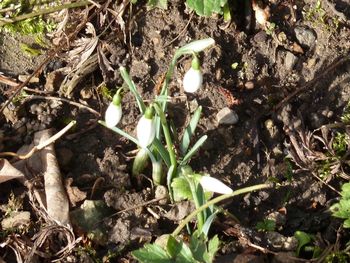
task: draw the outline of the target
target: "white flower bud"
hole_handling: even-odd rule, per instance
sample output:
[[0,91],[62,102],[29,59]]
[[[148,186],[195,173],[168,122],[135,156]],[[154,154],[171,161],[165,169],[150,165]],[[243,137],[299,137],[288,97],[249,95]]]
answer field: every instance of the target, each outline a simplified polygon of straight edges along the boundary
[[200,89],[202,85],[203,81],[203,76],[200,69],[200,64],[199,60],[195,55],[192,61],[192,65],[190,69],[186,72],[183,79],[183,83],[184,91],[189,93],[193,93]]
[[113,99],[109,106],[108,107],[105,113],[105,120],[107,127],[112,127],[116,126],[119,122],[122,116],[122,111],[121,104],[122,98],[121,94],[120,94],[122,90],[120,88],[113,97]]
[[146,117],[146,114],[142,116],[137,125],[136,131],[137,133],[137,138],[139,142],[139,145],[143,148],[145,148],[150,145],[153,141],[155,137],[155,128],[156,130],[155,123],[155,119],[152,117],[151,119]]
[[122,110],[121,105],[115,105],[112,101],[105,112],[105,120],[107,127],[115,127],[119,122],[122,116]]
[[205,191],[214,192],[222,194],[230,194],[234,191],[232,189],[223,183],[219,180],[215,178],[208,176],[202,176],[200,179],[200,183],[202,187]]

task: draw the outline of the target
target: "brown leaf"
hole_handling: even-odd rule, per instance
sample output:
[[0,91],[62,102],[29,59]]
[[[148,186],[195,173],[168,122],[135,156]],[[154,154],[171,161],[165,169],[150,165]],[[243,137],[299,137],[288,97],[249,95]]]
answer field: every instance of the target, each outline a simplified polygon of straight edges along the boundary
[[87,198],[87,193],[80,190],[78,187],[70,185],[73,183],[73,179],[71,178],[67,178],[65,181],[65,186],[68,196],[70,202],[73,207],[75,207],[78,202],[82,201]]

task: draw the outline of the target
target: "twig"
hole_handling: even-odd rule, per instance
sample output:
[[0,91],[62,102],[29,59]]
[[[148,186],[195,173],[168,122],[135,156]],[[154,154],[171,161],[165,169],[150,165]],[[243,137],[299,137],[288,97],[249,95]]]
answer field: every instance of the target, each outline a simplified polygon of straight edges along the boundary
[[84,6],[89,4],[91,2],[86,0],[85,0],[83,1],[76,2],[70,3],[68,3],[52,7],[45,9],[39,9],[38,11],[29,13],[27,14],[20,15],[12,18],[6,18],[5,22],[0,20],[0,27],[5,25],[8,24],[13,23],[24,20],[30,18],[36,17],[38,16],[56,12],[65,9],[75,8]]
[[27,154],[23,155],[19,155],[15,153],[11,152],[4,152],[0,153],[0,157],[11,156],[15,157],[22,160],[30,158],[34,153],[39,151],[46,147],[54,142],[62,136],[70,129],[76,124],[76,121],[71,121],[69,124],[60,131],[51,137],[47,140],[44,141],[38,145],[33,147]]
[[83,104],[79,103],[67,99],[56,97],[48,96],[32,95],[28,95],[30,96],[26,96],[25,100],[43,99],[44,100],[55,100],[65,102],[69,104],[77,107],[81,109],[82,108],[87,110],[97,116],[100,117],[100,113],[89,107]]
[[0,74],[0,82],[7,85],[14,87],[19,85],[19,83],[15,81],[15,80]]

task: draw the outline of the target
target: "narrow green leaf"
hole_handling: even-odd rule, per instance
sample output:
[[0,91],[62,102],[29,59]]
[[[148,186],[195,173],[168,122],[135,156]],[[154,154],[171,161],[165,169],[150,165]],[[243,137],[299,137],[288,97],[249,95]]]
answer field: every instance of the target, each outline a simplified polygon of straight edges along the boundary
[[173,179],[173,175],[175,167],[174,165],[171,165],[168,171],[167,176],[167,185],[169,193],[170,198],[173,202],[174,199],[174,196],[172,187],[171,186]]
[[164,249],[157,245],[153,244],[146,244],[143,248],[136,250],[132,252],[131,253],[134,258],[143,263],[171,263],[172,261],[171,257],[169,257],[169,256]]
[[204,143],[206,141],[207,137],[207,135],[203,135],[205,136],[202,136],[188,152],[181,162],[180,165],[184,165],[187,164],[190,159],[199,149]]
[[152,144],[154,144],[153,145],[160,155],[167,166],[168,167],[172,166],[171,165],[170,157],[168,152],[164,146],[158,139],[159,138],[155,138]]
[[178,242],[172,235],[169,235],[167,245],[167,251],[169,254],[173,259],[177,257],[177,256],[180,252],[182,248],[182,242]]
[[122,77],[125,82],[130,90],[133,94],[134,95],[141,113],[144,114],[146,107],[139,93],[138,92],[134,83],[131,79],[128,73],[124,67],[120,67],[119,69]]
[[216,216],[217,211],[215,212],[209,216],[208,217],[205,222],[202,228],[202,233],[206,236],[208,236],[209,230],[211,226],[211,225],[214,220]]
[[182,138],[180,146],[180,150],[183,156],[185,155],[188,149],[190,142],[191,138],[194,134],[199,121],[202,110],[202,108],[203,107],[199,106],[194,113],[188,125],[185,130],[184,134]]

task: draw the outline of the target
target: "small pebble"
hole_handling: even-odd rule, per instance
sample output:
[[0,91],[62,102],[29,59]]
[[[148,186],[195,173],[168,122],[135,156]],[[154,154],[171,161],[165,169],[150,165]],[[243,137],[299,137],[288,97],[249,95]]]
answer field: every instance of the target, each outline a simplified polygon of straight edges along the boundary
[[239,119],[237,113],[229,108],[227,107],[226,107],[222,109],[217,113],[216,118],[219,125],[221,124],[226,125],[230,125],[235,124],[237,123]]
[[254,89],[254,83],[251,81],[247,81],[244,85],[247,90],[251,90]]
[[155,198],[158,199],[162,199],[159,202],[159,204],[164,205],[168,203],[168,197],[169,199],[168,191],[166,187],[161,185],[159,185],[156,187],[155,194]]
[[297,58],[298,59],[293,53],[289,52],[288,51],[285,58],[285,62],[284,64],[287,71],[288,71],[292,70],[297,62]]

